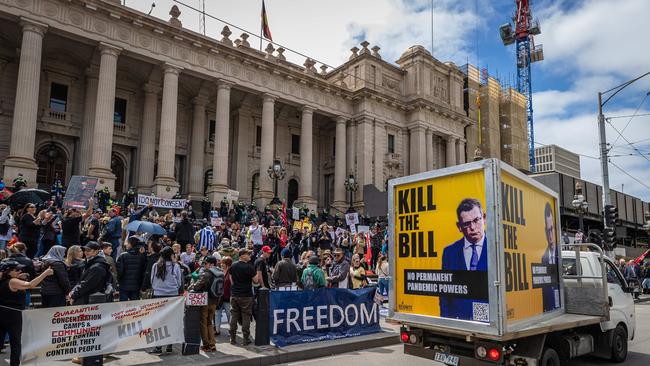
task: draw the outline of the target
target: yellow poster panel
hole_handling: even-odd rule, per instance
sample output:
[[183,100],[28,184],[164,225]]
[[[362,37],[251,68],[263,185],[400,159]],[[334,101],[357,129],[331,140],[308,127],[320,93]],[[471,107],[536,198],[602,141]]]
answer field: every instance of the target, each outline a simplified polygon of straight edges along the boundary
[[504,250],[504,256],[507,322],[511,323],[557,309],[561,306],[558,279],[558,258],[556,238],[556,203],[554,197],[504,172],[501,177],[501,239]]
[[394,221],[393,254],[395,258],[395,311],[399,312],[489,323],[489,290],[487,278],[487,263],[488,251],[485,230],[485,181],[483,169],[470,172],[430,179],[396,186],[394,190]]

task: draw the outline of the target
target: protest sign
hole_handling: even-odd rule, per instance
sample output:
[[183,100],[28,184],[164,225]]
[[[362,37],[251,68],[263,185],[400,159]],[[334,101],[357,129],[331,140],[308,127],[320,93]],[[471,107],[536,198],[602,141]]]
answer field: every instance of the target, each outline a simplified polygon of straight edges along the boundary
[[82,176],[72,176],[65,195],[63,203],[63,208],[87,208],[89,199],[94,196],[96,186],[98,182],[97,178]]
[[170,297],[144,300],[26,310],[22,312],[22,348],[21,361],[23,365],[51,365],[53,361],[69,359],[76,356],[85,357],[133,350],[184,342],[183,323],[183,297]]
[[359,225],[357,229],[358,232],[361,233],[370,232],[370,227],[366,225]]
[[358,213],[354,212],[350,213],[346,213],[345,215],[346,223],[349,227],[351,225],[355,225],[359,224],[359,222]]
[[206,292],[202,292],[198,293],[188,292],[186,295],[186,306],[204,306],[208,305],[208,293]]
[[357,230],[356,225],[350,225],[350,233],[354,235],[355,234],[357,234]]
[[355,290],[332,288],[322,288],[312,291],[271,291],[269,318],[271,341],[277,346],[282,347],[287,345],[351,337],[373,333],[381,331],[379,324],[379,305],[374,301],[376,288],[366,288]]
[[301,231],[302,229],[302,222],[300,221],[294,221],[293,226],[293,230]]
[[292,219],[295,220],[299,220],[300,218],[299,208],[293,207],[292,210]]
[[165,208],[170,209],[184,209],[186,204],[187,200],[183,199],[167,199],[159,197],[140,194],[138,194],[138,200],[137,202],[139,206],[146,206],[151,204],[155,207]]
[[210,211],[210,222],[211,226],[217,226],[221,224],[217,222],[217,220],[219,217],[218,211],[212,210],[214,211]]

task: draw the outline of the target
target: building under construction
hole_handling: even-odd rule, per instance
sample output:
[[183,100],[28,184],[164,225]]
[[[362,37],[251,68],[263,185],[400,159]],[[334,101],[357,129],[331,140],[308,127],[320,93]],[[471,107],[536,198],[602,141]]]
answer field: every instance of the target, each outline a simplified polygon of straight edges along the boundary
[[469,117],[478,122],[466,127],[467,148],[468,156],[474,152],[485,158],[498,158],[518,169],[528,172],[530,168],[528,156],[528,138],[526,104],[526,99],[524,95],[509,87],[503,87],[497,79],[489,76],[485,70],[481,73],[477,67],[469,64],[460,67],[465,75],[464,85],[465,103],[465,108]]

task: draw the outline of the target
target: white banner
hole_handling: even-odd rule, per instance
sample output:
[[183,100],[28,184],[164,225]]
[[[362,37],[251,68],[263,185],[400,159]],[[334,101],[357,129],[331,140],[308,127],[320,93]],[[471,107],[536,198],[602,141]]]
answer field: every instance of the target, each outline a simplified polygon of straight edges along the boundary
[[186,199],[167,199],[148,195],[138,194],[137,203],[140,206],[146,206],[151,203],[155,207],[165,208],[172,209],[184,209],[187,201]]
[[184,297],[169,297],[144,300],[28,310],[22,312],[23,323],[22,332],[22,350],[21,361],[23,365],[51,365],[52,361],[70,359],[76,356],[84,357],[180,343],[184,342],[183,324],[184,304]]

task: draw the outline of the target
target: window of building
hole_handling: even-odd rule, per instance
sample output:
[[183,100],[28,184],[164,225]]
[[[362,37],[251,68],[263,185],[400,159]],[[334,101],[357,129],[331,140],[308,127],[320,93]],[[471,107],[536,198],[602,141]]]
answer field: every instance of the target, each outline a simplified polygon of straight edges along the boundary
[[388,134],[388,152],[392,154],[393,153],[395,153],[395,135],[391,134]]
[[256,126],[256,146],[259,147],[261,146],[262,133],[262,129],[261,126]]
[[49,107],[50,111],[65,113],[67,110],[68,86],[63,84],[56,83],[52,83],[50,93],[50,103]]
[[216,126],[215,128],[216,124],[215,120],[210,120],[209,123],[209,141],[214,142],[215,136]]
[[291,134],[291,153],[294,154],[300,154],[300,135]]
[[127,103],[126,99],[120,98],[115,98],[114,109],[114,123],[126,124],[126,117]]

